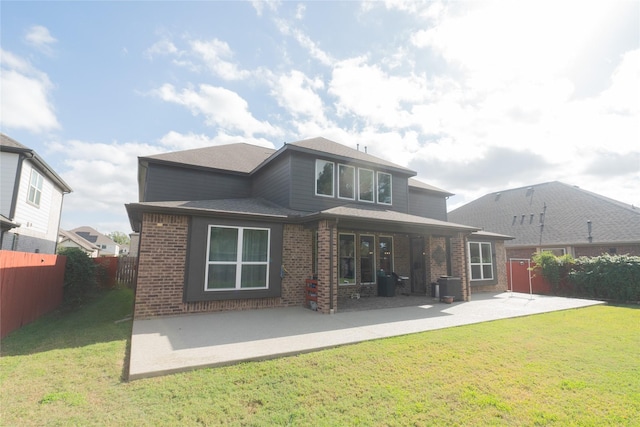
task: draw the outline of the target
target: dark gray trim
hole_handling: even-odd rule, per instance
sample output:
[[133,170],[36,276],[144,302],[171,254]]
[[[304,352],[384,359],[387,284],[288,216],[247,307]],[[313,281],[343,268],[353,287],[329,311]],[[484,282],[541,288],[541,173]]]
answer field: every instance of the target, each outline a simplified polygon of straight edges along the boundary
[[25,158],[24,152],[19,152],[19,156],[18,161],[16,168],[16,176],[14,180],[14,186],[12,198],[9,215],[9,218],[12,219],[15,217],[15,212],[17,204],[18,195],[23,162]]

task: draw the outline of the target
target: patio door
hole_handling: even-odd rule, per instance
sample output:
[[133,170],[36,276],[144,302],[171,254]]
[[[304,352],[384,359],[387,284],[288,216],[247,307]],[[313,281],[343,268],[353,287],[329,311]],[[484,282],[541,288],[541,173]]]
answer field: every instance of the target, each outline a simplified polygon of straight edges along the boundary
[[360,245],[359,247],[361,283],[374,283],[376,278],[375,263],[375,237],[371,235],[360,235]]

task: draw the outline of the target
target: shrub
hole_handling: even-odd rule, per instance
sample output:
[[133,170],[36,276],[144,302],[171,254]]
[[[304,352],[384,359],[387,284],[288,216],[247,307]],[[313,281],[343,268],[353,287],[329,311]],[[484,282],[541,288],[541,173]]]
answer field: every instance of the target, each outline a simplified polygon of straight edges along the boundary
[[640,257],[627,255],[612,255],[604,254],[597,257],[582,257],[577,259],[569,275],[569,279],[579,294],[589,297],[625,301],[640,301]]
[[66,264],[63,290],[64,291],[63,304],[68,308],[74,308],[80,305],[86,298],[89,292],[96,289],[96,268],[94,263],[90,257],[80,249],[76,248],[61,248],[58,253],[67,257]]
[[566,279],[570,268],[574,261],[573,257],[568,254],[559,257],[548,251],[542,251],[533,255],[532,260],[536,266],[532,267],[532,268],[536,274],[541,274],[550,284],[554,293],[559,293],[561,289],[561,285]]

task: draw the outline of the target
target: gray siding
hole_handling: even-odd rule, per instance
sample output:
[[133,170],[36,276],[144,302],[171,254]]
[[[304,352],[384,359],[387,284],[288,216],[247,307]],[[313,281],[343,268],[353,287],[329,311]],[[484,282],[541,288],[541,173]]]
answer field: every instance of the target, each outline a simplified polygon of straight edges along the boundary
[[[357,195],[355,200],[342,199],[337,197],[315,196],[315,162],[317,158],[335,162],[334,174],[337,173],[337,165],[340,163],[328,157],[312,156],[299,153],[295,153],[291,158],[291,203],[290,208],[298,210],[313,212],[327,209],[348,204],[354,204],[366,207],[374,206],[405,213],[408,209],[408,176],[392,174],[392,205],[387,205],[374,203],[358,202]],[[383,172],[387,171],[366,165],[365,168]],[[360,167],[358,163],[349,163],[350,166]]]
[[446,221],[447,220],[446,203],[446,197],[431,194],[420,191],[409,190],[409,214]]
[[249,176],[241,176],[202,170],[184,168],[150,163],[147,172],[145,195],[142,201],[147,202],[153,201],[208,200],[234,198],[245,198],[251,196],[251,185]]
[[291,155],[281,156],[252,176],[252,196],[264,198],[277,204],[284,207],[290,207],[291,163]]

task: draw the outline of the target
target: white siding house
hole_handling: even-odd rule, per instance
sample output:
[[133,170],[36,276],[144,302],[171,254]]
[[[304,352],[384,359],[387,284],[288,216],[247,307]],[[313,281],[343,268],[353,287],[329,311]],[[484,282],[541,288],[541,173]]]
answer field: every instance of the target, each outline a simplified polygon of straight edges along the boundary
[[57,242],[64,194],[71,193],[71,189],[36,152],[3,134],[0,134],[0,171],[1,181],[0,212],[3,216],[1,246],[2,250],[11,250],[27,252],[55,253]]

